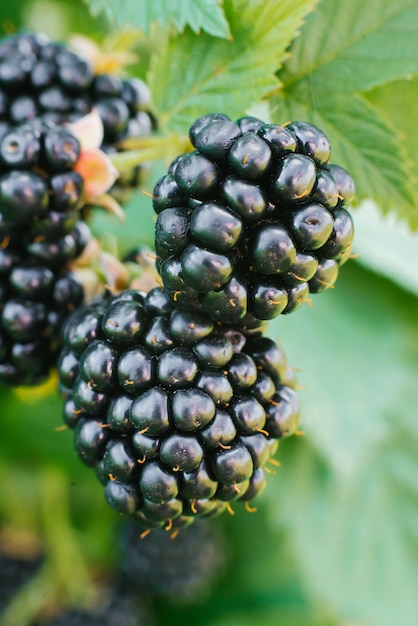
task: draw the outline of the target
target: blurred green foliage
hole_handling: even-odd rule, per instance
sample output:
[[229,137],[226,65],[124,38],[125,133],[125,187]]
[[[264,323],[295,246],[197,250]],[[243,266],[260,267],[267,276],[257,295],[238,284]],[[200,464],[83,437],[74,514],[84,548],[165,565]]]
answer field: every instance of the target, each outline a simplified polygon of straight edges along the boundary
[[[374,205],[368,204],[358,208],[358,249],[362,257],[343,266],[337,286],[291,317],[280,317],[270,324],[270,334],[279,340],[298,373],[302,400],[302,427],[306,435],[281,444],[278,457],[282,462],[253,515],[236,506],[234,516],[225,515],[218,521],[228,541],[228,569],[208,595],[185,607],[159,600],[154,607],[158,624],[209,626],[303,626],[416,626],[418,622],[418,456],[417,386],[418,374],[418,240],[394,218],[385,221]],[[417,38],[416,3],[404,1],[398,11],[384,0],[353,4],[339,9],[350,21],[339,19],[335,1],[319,0],[319,10],[307,19],[307,31],[319,52],[328,32],[334,47],[353,37],[358,44],[348,46],[346,55],[315,71],[306,71],[306,55],[313,54],[302,35],[293,46],[293,56],[286,60],[285,49],[311,2],[299,2],[276,63],[269,59],[272,74],[283,58],[282,92],[264,77],[263,94],[273,89],[269,102],[272,117],[304,117],[325,127],[338,156],[360,171],[362,190],[370,178],[372,198],[378,203],[399,184],[399,206],[395,206],[396,193],[385,205],[417,224],[417,201],[410,203],[410,182],[399,179],[417,166],[416,125],[410,126],[417,104],[415,45]],[[87,602],[94,591],[93,572],[110,572],[117,558],[114,538],[120,521],[107,507],[94,473],[80,464],[72,449],[72,433],[60,430],[60,400],[53,391],[0,390],[0,522],[3,532],[28,533],[40,538],[52,569],[42,580],[42,592],[77,604]],[[231,84],[227,76],[218,92],[213,70],[227,52],[229,42],[187,29],[167,39],[155,27],[137,43],[144,64],[137,73],[145,77],[151,54],[161,42],[162,52],[151,62],[151,85],[155,87],[157,109],[175,130],[184,132],[194,114],[222,106],[222,85],[230,87],[235,96],[243,88],[239,71]],[[55,39],[65,39],[75,30],[101,41],[112,28],[104,17],[93,18],[82,0],[19,0],[0,4],[0,27],[6,32],[23,28],[41,30]],[[148,194],[166,165],[161,161],[152,167],[145,182],[128,203],[124,225],[97,211],[91,223],[98,237],[115,237],[122,255],[137,243],[153,244],[153,212]],[[212,55],[207,66],[213,84],[207,101],[206,82],[193,101],[183,101],[179,116],[172,113],[188,84],[180,81],[187,55],[209,47]],[[383,30],[366,42],[370,17],[381,13],[381,21],[387,24],[386,37],[415,34],[397,65],[383,55]],[[372,49],[384,80],[371,68],[361,69],[365,85],[342,83],[341,91],[351,89],[344,99],[337,89],[325,104],[325,95],[340,68],[355,68]],[[235,11],[244,4],[251,13],[251,3],[224,2],[232,33],[242,27]],[[249,90],[250,103],[243,95],[230,106],[236,117],[254,103],[254,89]],[[250,68],[258,68],[260,51],[238,50]],[[24,597],[33,608],[40,594],[30,586]],[[412,74],[410,82],[400,77],[402,68]],[[191,63],[188,79],[193,80],[197,65]],[[404,142],[390,132],[396,126]],[[280,9],[271,1],[271,16]]]

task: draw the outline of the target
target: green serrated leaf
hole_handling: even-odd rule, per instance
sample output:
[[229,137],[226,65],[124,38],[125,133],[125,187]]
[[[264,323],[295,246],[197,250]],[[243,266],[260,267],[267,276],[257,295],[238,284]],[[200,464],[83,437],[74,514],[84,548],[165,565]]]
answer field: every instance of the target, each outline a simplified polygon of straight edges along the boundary
[[359,95],[353,94],[348,98],[346,94],[338,93],[332,94],[319,108],[312,98],[302,102],[286,91],[283,97],[275,96],[271,103],[275,121],[280,115],[280,123],[286,120],[303,119],[318,125],[329,137],[332,148],[331,161],[346,168],[355,180],[357,192],[357,201],[371,197],[385,213],[394,209],[399,217],[406,220],[414,228],[418,228],[418,204],[415,191],[416,179],[416,168],[408,157],[403,143],[396,133],[381,117],[378,110]]
[[187,24],[194,32],[205,31],[216,37],[228,38],[230,34],[228,24],[222,9],[222,0],[172,0],[168,2],[164,0],[154,0],[150,2],[146,0],[87,0],[92,14],[104,12],[110,21],[119,27],[128,26],[140,29],[144,32],[148,32],[152,24],[157,23],[165,27],[173,25],[181,32]]
[[367,2],[356,0],[342,3],[338,0],[321,0],[316,11],[310,15],[300,37],[295,40],[291,50],[291,55],[279,77],[290,91],[300,99],[313,98],[322,103],[332,92],[339,91],[347,93],[366,90],[394,79],[405,78],[411,73],[418,72],[418,6],[415,0],[374,0]]
[[170,39],[153,60],[148,80],[159,122],[176,131],[185,132],[197,117],[208,112],[223,111],[233,118],[242,115],[250,106],[259,101],[271,90],[277,88],[278,83],[274,73],[281,63],[288,45],[299,27],[303,18],[314,6],[315,0],[294,0],[247,2],[243,0],[225,0],[225,11],[231,30],[231,40],[227,41],[213,38],[205,34],[198,36],[188,29],[182,34]]

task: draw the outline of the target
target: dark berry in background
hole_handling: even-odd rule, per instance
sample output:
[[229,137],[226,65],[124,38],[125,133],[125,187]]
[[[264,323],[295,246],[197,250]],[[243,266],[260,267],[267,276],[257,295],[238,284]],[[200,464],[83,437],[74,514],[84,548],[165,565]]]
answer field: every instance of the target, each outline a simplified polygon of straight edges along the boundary
[[37,384],[46,378],[55,362],[61,343],[61,329],[67,315],[81,304],[84,298],[83,287],[76,275],[69,269],[68,264],[79,256],[90,238],[89,228],[79,221],[77,209],[81,206],[84,185],[81,176],[73,169],[80,155],[80,146],[76,137],[67,129],[37,120],[9,130],[0,141],[0,383],[10,385]]
[[16,593],[18,593],[22,586],[30,580],[36,573],[39,569],[42,561],[41,557],[22,557],[2,552],[0,552],[0,617],[3,612]]
[[110,506],[144,529],[165,528],[170,531],[189,525],[197,517],[209,517],[217,515],[230,506],[231,501],[247,502],[261,493],[266,485],[264,468],[275,448],[272,442],[292,434],[298,428],[299,402],[294,390],[284,383],[287,368],[284,353],[273,341],[256,332],[247,336],[239,330],[214,322],[204,313],[183,311],[174,305],[162,289],[157,287],[146,294],[132,289],[78,310],[71,316],[66,327],[64,347],[58,363],[58,372],[64,397],[64,421],[74,432],[74,445],[80,459],[95,470]]
[[196,120],[190,129],[190,138],[195,150],[177,157],[167,172],[155,185],[153,203],[157,218],[155,236],[158,269],[169,297],[180,305],[202,309],[214,320],[234,324],[250,315],[253,320],[266,320],[295,311],[310,295],[333,287],[340,267],[350,256],[353,237],[353,223],[346,206],[354,197],[354,184],[350,175],[342,168],[330,162],[330,144],[325,134],[314,125],[299,121],[283,126],[269,124],[252,117],[245,117],[233,122],[224,114],[210,114]]
[[123,525],[120,540],[121,548],[118,569],[121,587],[128,591],[134,598],[139,592],[166,598],[175,603],[192,603],[209,593],[214,585],[218,583],[228,560],[228,548],[226,540],[219,528],[207,520],[199,519],[189,527],[182,529],[173,540],[171,534],[163,529],[158,529],[142,538],[136,526],[129,524]]

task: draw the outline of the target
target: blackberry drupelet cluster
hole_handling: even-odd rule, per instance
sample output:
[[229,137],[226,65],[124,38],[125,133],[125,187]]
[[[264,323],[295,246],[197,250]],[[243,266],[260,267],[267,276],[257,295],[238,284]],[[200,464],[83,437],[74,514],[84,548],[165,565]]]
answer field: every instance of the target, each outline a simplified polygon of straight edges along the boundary
[[98,111],[104,125],[104,140],[101,148],[110,153],[116,150],[116,144],[128,137],[141,137],[149,135],[154,126],[154,120],[149,112],[150,96],[148,88],[143,81],[137,78],[124,79],[110,74],[95,74],[90,63],[61,43],[51,42],[44,34],[22,33],[3,39],[0,43],[0,137],[12,126],[37,118],[45,119],[58,124],[74,121],[87,114],[94,108]]
[[80,153],[80,144],[70,130],[37,120],[6,132],[0,143],[0,384],[18,385],[39,383],[47,376],[56,359],[61,343],[62,326],[69,313],[83,302],[83,288],[75,274],[68,270],[68,263],[80,255],[90,238],[89,228],[78,219],[77,208],[82,201],[83,179],[74,169]]
[[190,138],[195,151],[178,156],[155,186],[153,204],[157,217],[155,239],[158,267],[166,290],[172,300],[189,307],[203,310],[215,320],[235,324],[249,315],[258,320],[266,320],[295,311],[312,294],[319,293],[334,285],[340,266],[350,257],[353,234],[353,223],[346,206],[354,196],[354,184],[350,175],[342,168],[329,162],[331,145],[323,132],[313,125],[299,121],[282,126],[264,123],[257,118],[245,117],[233,122],[224,114],[211,114],[197,119],[190,129]]
[[61,388],[65,398],[64,421],[75,431],[74,444],[79,457],[87,466],[94,467],[99,479],[105,487],[105,496],[110,506],[144,529],[161,528],[174,529],[189,525],[196,517],[209,517],[219,514],[234,500],[246,502],[260,494],[265,486],[264,466],[277,448],[279,439],[293,433],[298,424],[299,402],[294,390],[284,383],[286,361],[282,350],[271,340],[256,333],[247,337],[241,332],[226,325],[214,323],[205,313],[182,311],[172,303],[161,288],[157,287],[146,293],[129,290],[81,309],[72,315],[65,330],[65,344],[58,365]]

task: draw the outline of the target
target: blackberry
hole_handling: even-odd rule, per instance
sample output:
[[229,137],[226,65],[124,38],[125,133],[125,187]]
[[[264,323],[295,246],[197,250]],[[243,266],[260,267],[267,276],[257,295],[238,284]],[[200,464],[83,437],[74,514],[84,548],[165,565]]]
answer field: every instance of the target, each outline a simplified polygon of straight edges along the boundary
[[254,117],[244,117],[234,122],[222,114],[210,114],[197,119],[190,129],[189,135],[195,151],[177,157],[154,187],[153,204],[157,217],[155,235],[157,266],[168,296],[179,305],[202,310],[216,321],[237,325],[249,315],[254,322],[293,312],[313,293],[318,293],[333,286],[337,278],[339,268],[350,256],[353,237],[353,222],[345,206],[354,198],[354,184],[352,178],[343,168],[330,163],[330,143],[322,131],[312,124],[298,121],[282,126],[266,124]]
[[286,360],[282,350],[271,340],[258,333],[247,335],[235,328],[215,323],[205,313],[178,309],[159,286],[146,293],[130,289],[116,296],[107,295],[97,302],[74,313],[66,326],[63,349],[58,364],[60,382],[65,395],[64,420],[75,431],[74,444],[79,457],[86,465],[95,469],[110,506],[144,529],[165,527],[174,529],[189,525],[195,518],[219,514],[231,500],[245,501],[256,496],[265,485],[263,469],[273,450],[269,443],[271,439],[290,435],[296,430],[299,410],[296,394],[285,384]]
[[193,525],[183,530],[175,540],[171,540],[170,534],[161,529],[157,529],[146,537],[141,538],[136,526],[126,523],[121,528],[119,542],[120,547],[119,574],[122,585],[130,589],[132,595],[142,592],[165,598],[173,602],[187,604],[208,593],[222,575],[228,560],[228,553],[226,541],[220,529],[212,525],[206,519],[197,519]]
[[[128,138],[148,136],[155,128],[155,120],[150,111],[150,92],[145,83],[137,78],[121,78],[108,74],[95,74],[90,63],[64,45],[51,42],[43,35],[28,33],[19,33],[0,40],[0,102],[0,138],[3,133],[1,129],[3,124],[13,126],[37,118],[51,121],[59,125],[74,121],[95,109],[99,113],[104,127],[103,150],[110,151],[120,150],[121,142]],[[137,167],[123,181],[119,180],[118,184],[134,185],[138,176]],[[29,37],[36,41],[36,45],[28,44]]]
[[77,208],[82,205],[83,179],[73,168],[80,156],[80,146],[76,137],[67,129],[36,121],[12,129],[5,134],[0,143],[1,174],[0,179],[0,221],[1,227],[0,262],[0,278],[3,295],[0,313],[0,332],[2,348],[0,355],[0,383],[10,385],[37,384],[47,376],[57,357],[61,344],[61,327],[69,313],[84,301],[84,289],[76,274],[70,271],[68,264],[79,256],[90,239],[89,228],[77,219]]

